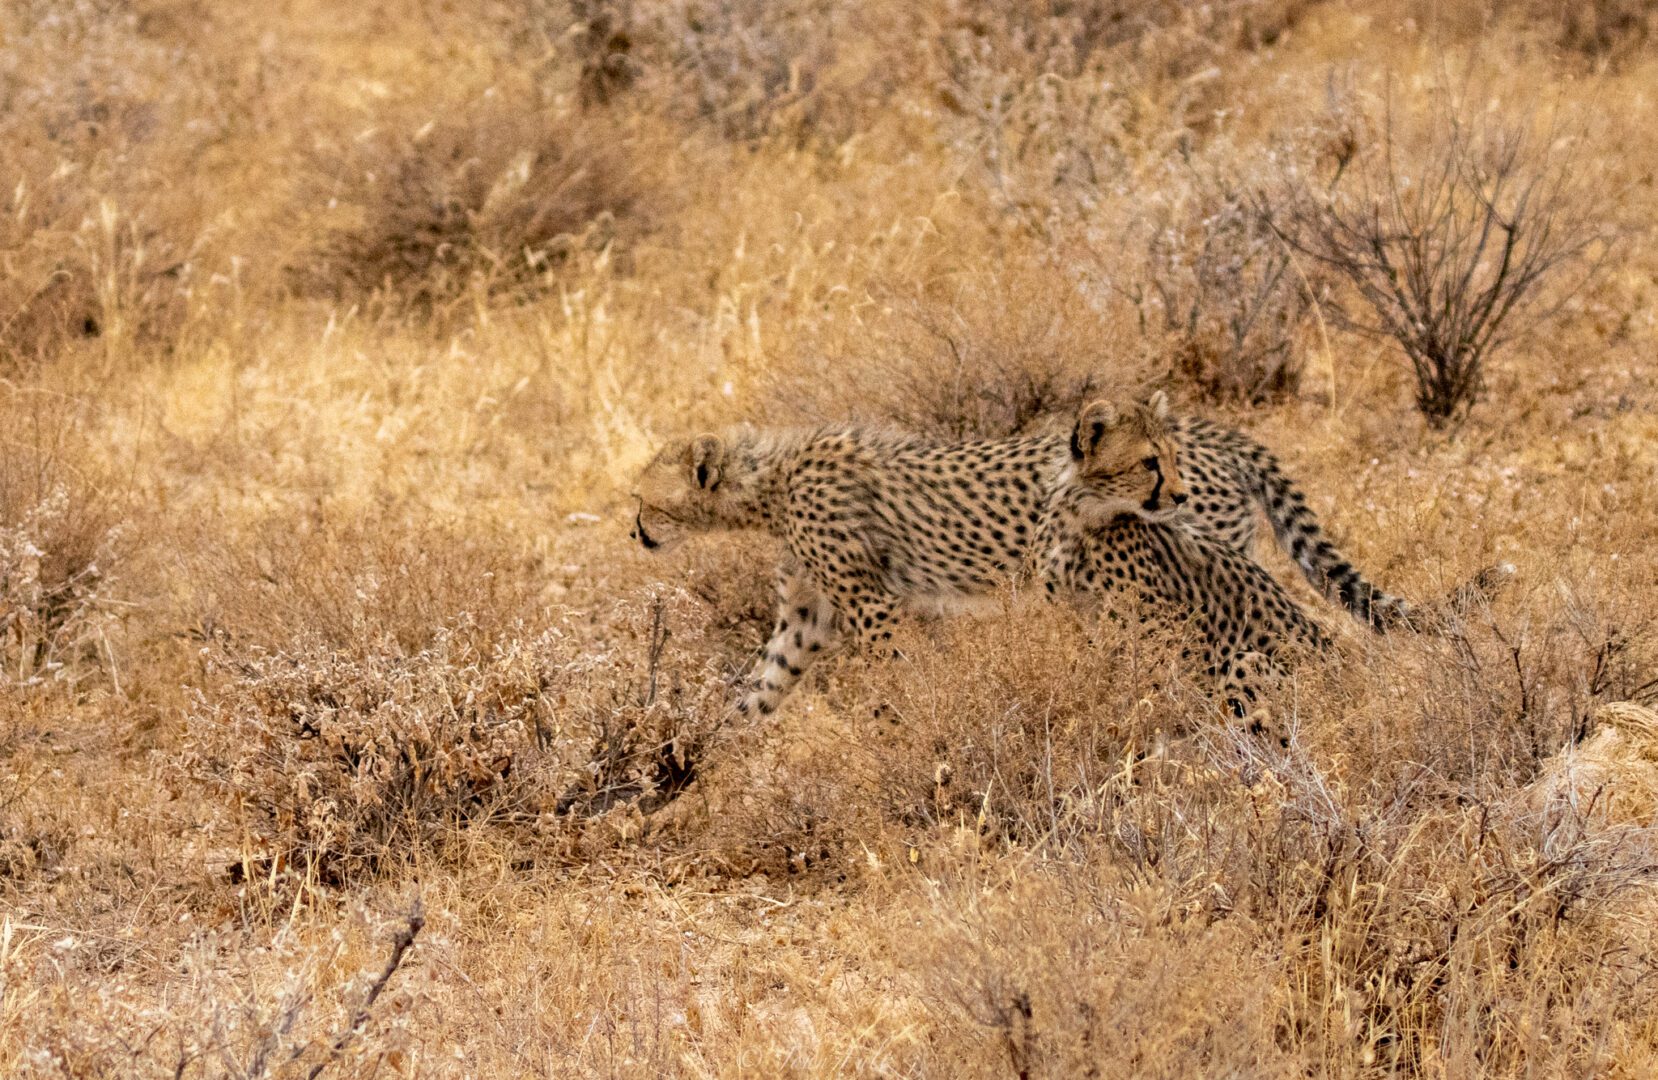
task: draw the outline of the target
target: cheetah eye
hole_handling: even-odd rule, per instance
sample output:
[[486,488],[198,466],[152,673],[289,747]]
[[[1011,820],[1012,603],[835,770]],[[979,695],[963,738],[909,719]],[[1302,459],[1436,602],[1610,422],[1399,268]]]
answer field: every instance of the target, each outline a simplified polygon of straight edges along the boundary
[[1150,456],[1143,459],[1142,464],[1145,469],[1149,471],[1155,471],[1158,467],[1158,458],[1154,456]]

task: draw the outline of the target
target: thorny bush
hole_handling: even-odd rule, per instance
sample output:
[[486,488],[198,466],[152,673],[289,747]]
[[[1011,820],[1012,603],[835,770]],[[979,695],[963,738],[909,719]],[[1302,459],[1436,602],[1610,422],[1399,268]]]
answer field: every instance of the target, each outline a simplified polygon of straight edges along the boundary
[[283,652],[220,650],[213,663],[229,676],[220,693],[198,695],[188,715],[190,774],[221,800],[237,831],[238,877],[293,873],[302,881],[334,886],[376,874],[405,861],[440,856],[462,830],[513,824],[556,832],[561,815],[590,816],[623,804],[648,812],[678,795],[691,780],[721,721],[724,688],[691,638],[679,639],[669,624],[691,625],[701,607],[678,595],[622,608],[605,643],[591,640],[574,614],[554,626],[485,644],[462,617],[437,630],[427,648],[408,654],[386,637],[349,651],[303,644]]

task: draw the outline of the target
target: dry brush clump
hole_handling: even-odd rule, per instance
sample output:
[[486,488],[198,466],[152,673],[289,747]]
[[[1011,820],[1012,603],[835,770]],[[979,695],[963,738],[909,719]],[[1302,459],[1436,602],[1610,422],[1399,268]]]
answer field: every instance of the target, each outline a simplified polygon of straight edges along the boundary
[[1569,55],[1576,55],[1593,68],[1618,70],[1651,55],[1653,42],[1658,40],[1658,7],[1649,0],[1589,0],[1585,3],[1560,4],[1545,0],[1532,0],[1516,6],[1520,17],[1549,33],[1555,46]]
[[920,829],[969,825],[988,841],[1064,849],[1099,809],[1096,797],[1107,780],[1205,723],[1219,720],[1180,661],[1181,633],[1159,634],[1113,622],[1076,619],[1059,608],[1033,604],[1036,609],[941,629],[936,641],[916,641],[911,660],[871,674],[869,699],[876,720],[869,725],[867,752],[878,755],[882,777],[872,794],[890,818]]
[[305,290],[349,300],[375,299],[394,308],[403,305],[441,313],[459,301],[530,297],[557,280],[560,270],[577,260],[618,259],[665,216],[672,189],[663,170],[674,149],[646,123],[582,115],[548,100],[531,88],[511,83],[440,105],[419,101],[382,110],[354,130],[341,130],[315,147],[296,214],[321,236],[292,271]]
[[563,732],[580,763],[573,784],[562,792],[556,811],[592,818],[621,805],[648,815],[673,801],[699,778],[733,714],[730,688],[719,651],[710,647],[711,610],[683,592],[659,593],[621,608],[604,645],[591,644],[565,668],[570,687],[565,700],[570,709]]
[[187,769],[226,808],[237,834],[236,876],[254,879],[294,873],[303,882],[337,886],[431,852],[458,829],[505,814],[536,811],[534,783],[552,720],[545,692],[554,674],[548,639],[533,639],[495,649],[480,649],[463,627],[439,629],[430,647],[409,657],[384,642],[364,642],[353,657],[314,646],[280,654],[227,657],[231,677],[213,698],[199,697],[190,711]]
[[[1184,167],[1174,168],[1158,187],[1156,216],[1146,247],[1145,279],[1136,289],[1142,320],[1179,378],[1213,401],[1259,404],[1292,396],[1300,388],[1306,341],[1324,286],[1319,268],[1297,257],[1252,196],[1255,184],[1224,169]],[[1266,167],[1283,166],[1274,156]]]
[[1658,9],[1648,0],[1595,0],[1587,5],[1569,5],[1564,8],[1560,38],[1562,47],[1575,50],[1600,63],[1622,64],[1649,51],[1652,43],[1658,36]]
[[89,676],[114,671],[116,658],[111,641],[125,604],[117,586],[118,570],[134,540],[123,523],[124,503],[115,484],[105,478],[76,429],[89,418],[86,408],[48,394],[10,389],[0,399],[0,413],[8,420],[8,432],[0,441],[0,685],[13,692],[49,684],[79,685]]

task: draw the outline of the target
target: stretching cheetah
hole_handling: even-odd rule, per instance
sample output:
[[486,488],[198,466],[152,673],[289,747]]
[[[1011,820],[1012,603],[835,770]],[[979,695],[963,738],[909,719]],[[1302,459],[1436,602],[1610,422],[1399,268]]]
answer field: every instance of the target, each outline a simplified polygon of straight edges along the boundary
[[1109,403],[1097,402],[1082,410],[1070,442],[1072,463],[1063,471],[1032,551],[1047,591],[1087,603],[1125,592],[1148,612],[1194,618],[1203,636],[1204,673],[1220,683],[1232,710],[1240,716],[1266,669],[1277,670],[1289,646],[1320,652],[1329,644],[1324,634],[1272,576],[1239,549],[1181,519],[1147,519],[1138,497],[1149,486],[1149,459],[1142,459],[1144,447],[1168,442],[1172,423],[1160,396],[1121,415]]
[[[787,550],[778,575],[779,617],[740,707],[769,713],[815,657],[835,642],[844,623],[866,648],[885,652],[898,606],[986,592],[1024,566],[1044,510],[1070,457],[1066,435],[1038,435],[944,445],[924,438],[876,428],[830,427],[763,432],[742,429],[669,444],[646,466],[635,489],[638,505],[633,534],[647,549],[662,550],[692,532],[743,529],[768,532],[784,540]],[[1137,450],[1149,483],[1140,508],[1146,516],[1178,516],[1245,552],[1255,537],[1254,511],[1259,506],[1307,575],[1364,620],[1379,628],[1405,619],[1410,609],[1363,579],[1323,536],[1313,514],[1266,450],[1246,437],[1200,420],[1169,418],[1164,437]],[[1152,404],[1166,415],[1165,399],[1157,393]],[[1183,473],[1193,481],[1189,492],[1178,479]]]

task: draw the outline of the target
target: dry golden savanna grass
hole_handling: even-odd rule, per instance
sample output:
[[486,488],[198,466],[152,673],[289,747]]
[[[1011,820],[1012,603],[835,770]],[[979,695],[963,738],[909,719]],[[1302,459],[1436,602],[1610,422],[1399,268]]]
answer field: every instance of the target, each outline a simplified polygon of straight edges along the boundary
[[[538,0],[210,3],[201,0],[7,0],[0,4],[0,1076],[543,1076],[1648,1077],[1658,1070],[1658,548],[1658,259],[1653,250],[1658,14],[1641,0],[1370,1]],[[1356,565],[1406,596],[1432,600],[1491,562],[1516,564],[1514,584],[1437,635],[1370,635],[1294,581],[1338,643],[1270,696],[1286,746],[1220,722],[1170,640],[1008,595],[976,617],[905,624],[900,661],[834,658],[764,723],[732,717],[733,686],[767,627],[773,545],[757,537],[692,542],[657,560],[627,541],[629,480],[663,439],[720,424],[877,420],[954,438],[1060,424],[1083,398],[1157,388],[1272,445]],[[1486,199],[1495,224],[1560,253],[1506,320],[1466,397],[1427,417],[1412,369],[1477,309],[1502,245],[1469,256]],[[1331,220],[1376,226],[1425,299],[1387,334],[1375,267],[1333,241]]]

